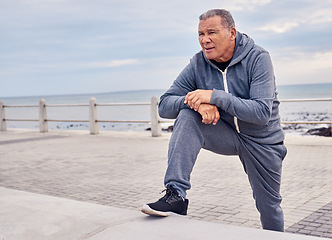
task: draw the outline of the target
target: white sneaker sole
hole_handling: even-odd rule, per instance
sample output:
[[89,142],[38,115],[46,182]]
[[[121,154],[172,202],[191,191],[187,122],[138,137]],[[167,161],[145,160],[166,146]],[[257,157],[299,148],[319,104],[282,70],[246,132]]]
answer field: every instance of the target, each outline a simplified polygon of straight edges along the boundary
[[173,213],[171,212],[164,212],[155,210],[151,208],[148,205],[144,205],[141,210],[141,212],[152,216],[157,216],[166,217],[171,215]]

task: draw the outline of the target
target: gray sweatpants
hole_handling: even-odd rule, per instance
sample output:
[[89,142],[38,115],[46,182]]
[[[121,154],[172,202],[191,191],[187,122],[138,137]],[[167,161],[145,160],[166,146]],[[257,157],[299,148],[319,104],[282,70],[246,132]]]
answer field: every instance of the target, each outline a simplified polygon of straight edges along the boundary
[[170,140],[168,154],[168,166],[164,180],[165,186],[172,185],[178,190],[184,198],[186,195],[186,190],[190,189],[190,176],[197,158],[199,151],[203,148],[219,154],[228,155],[238,155],[248,176],[257,208],[260,213],[261,224],[264,229],[279,231],[284,231],[284,225],[283,212],[280,204],[282,200],[280,193],[280,188],[282,163],[287,151],[283,143],[272,145],[259,144],[244,137],[240,134],[226,122],[220,119],[216,125],[211,124],[207,125],[202,123],[202,119],[200,114],[190,109],[182,109],[179,114],[174,125],[174,129]]

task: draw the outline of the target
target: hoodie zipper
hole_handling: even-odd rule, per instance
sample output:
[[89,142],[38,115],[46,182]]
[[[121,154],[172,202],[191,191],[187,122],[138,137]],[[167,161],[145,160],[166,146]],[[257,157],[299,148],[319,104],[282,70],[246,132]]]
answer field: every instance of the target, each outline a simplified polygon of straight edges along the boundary
[[[229,93],[228,85],[226,77],[227,72],[227,68],[226,67],[225,71],[223,71],[219,69],[219,70],[222,74],[223,76],[223,80],[225,92]],[[236,129],[237,132],[240,133],[239,124],[238,126],[238,121],[237,117],[234,117],[234,122]]]

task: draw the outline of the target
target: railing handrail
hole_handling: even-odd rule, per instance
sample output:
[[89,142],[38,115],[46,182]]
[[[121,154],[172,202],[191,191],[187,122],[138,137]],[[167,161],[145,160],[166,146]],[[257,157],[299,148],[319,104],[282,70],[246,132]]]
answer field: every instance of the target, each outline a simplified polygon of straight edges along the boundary
[[89,104],[46,104],[46,107],[89,107]]
[[282,124],[332,124],[332,120],[330,121],[281,121]]
[[[98,106],[136,106],[141,105],[139,106],[146,105],[151,105],[151,103],[149,102],[131,102],[129,103],[99,103],[95,105]],[[89,107],[89,104],[46,104],[46,107]],[[7,108],[18,108],[35,107],[39,107],[39,105],[5,105],[2,107]]]
[[[149,102],[125,102],[121,103],[96,103],[96,106],[128,106],[147,105],[151,105],[151,103]],[[304,99],[279,99],[280,102],[306,102],[325,101],[331,101],[332,103],[332,98],[308,98]],[[46,104],[46,107],[89,107],[89,104]],[[16,108],[35,107],[39,107],[39,105],[3,105],[4,108]]]
[[[136,102],[108,103],[96,103],[96,100],[93,98],[90,99],[90,104],[46,104],[42,98],[39,105],[6,105],[0,100],[0,131],[6,130],[5,121],[31,121],[37,122],[39,121],[41,126],[48,131],[46,123],[49,122],[89,122],[90,126],[95,125],[93,130],[90,129],[91,135],[99,132],[97,123],[101,122],[112,123],[150,123],[159,129],[154,131],[156,131],[155,136],[160,135],[158,131],[161,131],[160,123],[170,123],[175,121],[173,120],[160,120],[157,110],[159,101],[156,97],[152,97],[151,102]],[[105,120],[97,119],[96,111],[96,107],[105,106],[141,106],[144,105],[151,105],[151,120]],[[64,119],[48,119],[46,116],[46,107],[90,107],[90,120]],[[28,108],[31,107],[40,107],[40,119],[15,119],[5,118],[5,108]],[[310,99],[279,99],[280,102],[306,102],[329,101],[332,103],[332,98],[312,98]],[[332,120],[330,121],[281,121],[282,124],[328,124],[332,125]]]
[[323,101],[332,101],[332,98],[313,98],[311,99],[279,99],[280,102],[308,102]]
[[151,105],[151,103],[149,102],[137,102],[135,103],[99,103],[95,105],[98,106],[135,106],[142,105],[140,106],[145,105]]
[[3,120],[8,121],[33,121],[37,122],[40,120],[38,119],[14,119],[6,118]]
[[22,108],[35,107],[39,107],[39,105],[3,105],[3,108]]

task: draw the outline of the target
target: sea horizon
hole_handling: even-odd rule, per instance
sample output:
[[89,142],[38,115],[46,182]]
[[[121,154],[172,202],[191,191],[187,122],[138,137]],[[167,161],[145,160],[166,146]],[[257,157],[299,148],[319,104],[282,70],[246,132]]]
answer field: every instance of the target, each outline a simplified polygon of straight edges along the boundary
[[[0,96],[0,100],[4,99],[21,98],[35,98],[52,97],[73,96],[87,96],[96,95],[115,94],[119,94],[146,92],[164,92],[168,89],[135,89],[131,90],[126,90],[108,91],[102,92],[80,93],[74,93],[70,94],[70,93],[63,94],[57,93],[59,94],[48,94],[42,95],[44,94],[35,95],[13,96],[6,96],[4,97]],[[279,95],[284,93],[282,92],[286,90],[286,89],[289,91],[296,90],[298,87],[307,89],[312,91],[312,87],[317,88],[317,87],[324,92],[330,92],[329,97],[332,97],[332,83],[306,83],[304,84],[284,84],[278,85],[277,83],[277,91]]]

